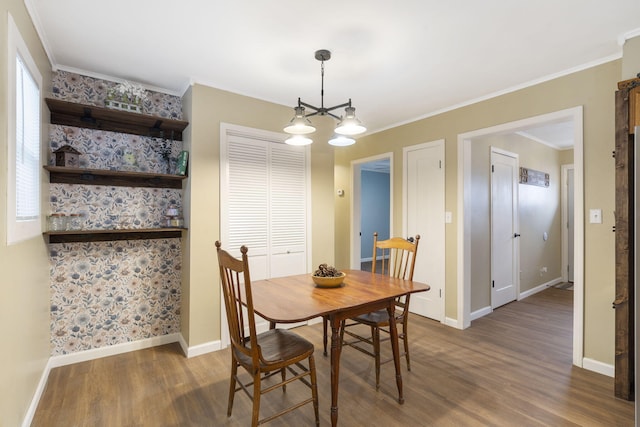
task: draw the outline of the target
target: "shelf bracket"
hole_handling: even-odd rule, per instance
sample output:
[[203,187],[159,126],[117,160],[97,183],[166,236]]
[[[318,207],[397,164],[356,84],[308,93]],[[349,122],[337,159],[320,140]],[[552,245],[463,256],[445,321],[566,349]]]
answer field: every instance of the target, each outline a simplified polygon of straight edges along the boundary
[[92,113],[91,108],[85,107],[83,110],[83,114],[81,118],[81,121],[89,123],[95,124],[97,123],[96,119],[92,117]]

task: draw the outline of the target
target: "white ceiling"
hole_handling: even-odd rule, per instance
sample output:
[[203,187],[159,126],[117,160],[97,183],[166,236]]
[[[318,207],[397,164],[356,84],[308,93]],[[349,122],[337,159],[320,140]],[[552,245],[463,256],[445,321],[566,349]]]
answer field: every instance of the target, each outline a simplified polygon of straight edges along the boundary
[[293,107],[299,97],[309,104],[320,105],[320,64],[313,56],[317,49],[331,49],[333,58],[325,64],[325,106],[340,104],[351,98],[358,114],[371,133],[621,57],[623,40],[640,34],[640,1],[636,0],[447,0],[405,0],[398,2],[379,0],[324,1],[292,0],[111,0],[107,3],[83,0],[24,0],[55,68],[104,77],[134,81],[180,95],[194,82]]

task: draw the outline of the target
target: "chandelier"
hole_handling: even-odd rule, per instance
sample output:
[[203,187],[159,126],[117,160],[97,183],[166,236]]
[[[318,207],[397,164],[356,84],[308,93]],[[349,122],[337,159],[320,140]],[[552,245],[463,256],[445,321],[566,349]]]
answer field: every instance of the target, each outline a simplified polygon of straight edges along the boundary
[[[323,116],[328,115],[338,120],[338,124],[334,130],[335,134],[327,143],[336,146],[345,146],[352,145],[356,141],[351,137],[366,132],[366,129],[359,120],[355,117],[355,109],[351,104],[351,99],[344,103],[329,108],[324,107],[324,62],[331,58],[331,51],[322,49],[315,52],[315,58],[321,62],[321,102],[319,107],[303,102],[298,97],[298,104],[294,109],[295,115],[283,130],[292,135],[285,142],[291,145],[307,145],[313,142],[310,137],[304,136],[314,132],[316,129],[308,118],[316,115]],[[345,113],[344,117],[339,117],[331,111],[345,107]],[[307,108],[314,111],[308,114],[304,110]]]

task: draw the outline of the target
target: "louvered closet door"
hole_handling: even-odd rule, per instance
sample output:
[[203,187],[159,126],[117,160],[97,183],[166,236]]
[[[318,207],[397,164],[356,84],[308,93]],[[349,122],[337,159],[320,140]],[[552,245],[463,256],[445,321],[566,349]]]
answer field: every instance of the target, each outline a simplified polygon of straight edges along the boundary
[[221,169],[221,218],[223,245],[239,257],[239,246],[246,245],[248,249],[252,280],[305,273],[307,269],[306,247],[307,243],[307,150],[300,147],[292,147],[285,144],[235,135],[227,135],[226,146],[223,150]]
[[270,214],[269,218],[270,254],[270,277],[280,277],[295,274],[302,274],[306,272],[306,229],[307,225],[306,206],[306,158],[305,151],[282,144],[272,144],[270,167]]

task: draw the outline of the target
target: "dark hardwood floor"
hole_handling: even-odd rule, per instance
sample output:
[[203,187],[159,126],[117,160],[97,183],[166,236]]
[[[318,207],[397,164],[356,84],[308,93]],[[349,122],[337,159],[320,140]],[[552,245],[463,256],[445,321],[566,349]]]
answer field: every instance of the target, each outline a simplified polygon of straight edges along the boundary
[[[417,316],[410,318],[412,371],[408,373],[402,361],[405,398],[405,405],[398,405],[393,366],[388,364],[382,366],[380,391],[376,392],[372,359],[350,348],[343,349],[340,372],[339,425],[350,426],[633,426],[634,403],[616,399],[613,394],[613,379],[572,366],[572,291],[551,288],[521,301],[511,303],[476,321],[466,330],[460,331]],[[188,359],[183,356],[178,343],[53,369],[31,426],[249,426],[251,402],[244,394],[237,393],[232,418],[226,416],[230,360],[229,349]],[[321,426],[330,426],[330,374],[329,359],[322,356],[322,324],[295,329],[314,343],[319,385]],[[313,424],[313,409],[308,405],[267,425],[274,426],[305,426]],[[299,389],[291,385],[285,394],[275,391],[263,397],[262,413],[267,414],[289,399],[295,399]]]

